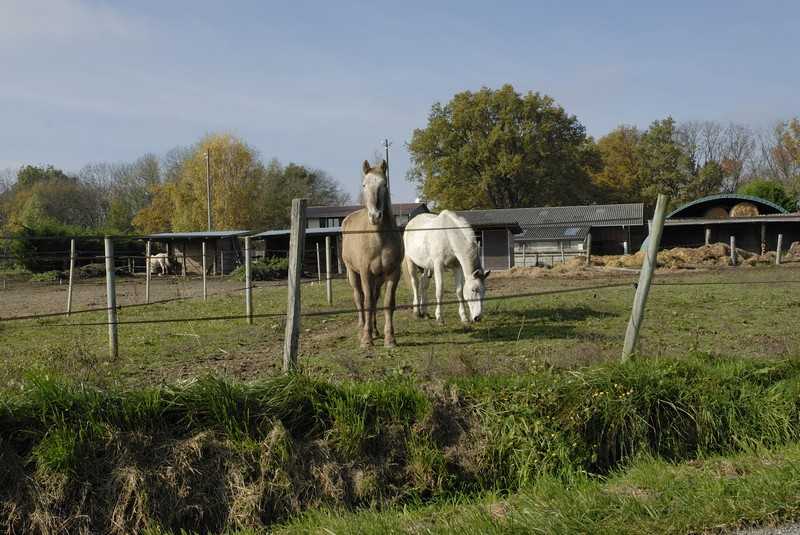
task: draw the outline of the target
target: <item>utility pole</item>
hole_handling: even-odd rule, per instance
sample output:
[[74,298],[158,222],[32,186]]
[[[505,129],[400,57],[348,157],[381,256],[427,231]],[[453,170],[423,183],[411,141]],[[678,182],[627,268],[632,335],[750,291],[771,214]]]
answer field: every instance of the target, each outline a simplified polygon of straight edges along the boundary
[[389,171],[389,148],[391,144],[388,139],[384,139],[383,144],[385,151],[385,159],[387,166],[386,174],[387,190],[391,191],[390,190]]
[[206,165],[207,196],[207,224],[209,233],[212,229],[212,222],[211,199],[211,190],[210,167],[210,148],[208,148],[205,153]]

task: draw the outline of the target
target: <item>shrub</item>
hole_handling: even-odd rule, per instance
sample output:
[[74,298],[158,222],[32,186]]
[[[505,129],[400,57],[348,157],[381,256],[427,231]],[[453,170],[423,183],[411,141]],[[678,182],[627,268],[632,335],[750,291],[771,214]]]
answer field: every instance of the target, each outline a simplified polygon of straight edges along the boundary
[[[251,275],[252,279],[257,281],[281,279],[286,277],[288,273],[288,258],[282,257],[270,257],[260,261],[251,263]],[[243,281],[245,280],[245,266],[239,266],[231,273],[231,277]]]
[[57,271],[53,270],[40,273],[36,273],[31,276],[30,281],[35,282],[57,282],[62,279],[64,279],[64,273],[61,271]]

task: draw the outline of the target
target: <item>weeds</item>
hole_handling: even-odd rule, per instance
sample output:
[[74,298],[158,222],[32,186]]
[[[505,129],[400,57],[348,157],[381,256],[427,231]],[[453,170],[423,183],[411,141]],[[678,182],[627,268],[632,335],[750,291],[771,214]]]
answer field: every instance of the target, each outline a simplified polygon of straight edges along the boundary
[[[490,491],[509,493],[555,477],[560,480],[613,472],[643,454],[671,462],[788,443],[800,437],[800,362],[792,361],[753,362],[697,356],[678,361],[650,360],[571,371],[543,369],[527,376],[462,379],[424,394],[407,377],[379,382],[333,384],[296,374],[251,384],[237,383],[210,376],[189,383],[134,391],[109,391],[63,382],[44,375],[30,376],[20,391],[0,402],[0,452],[4,461],[0,479],[11,478],[0,512],[0,522],[27,531],[37,518],[51,518],[54,524],[76,521],[90,531],[108,530],[122,522],[130,532],[157,525],[176,530],[218,531],[228,528],[263,528],[310,508],[335,504],[352,508],[445,499]],[[23,474],[26,479],[2,474]]]

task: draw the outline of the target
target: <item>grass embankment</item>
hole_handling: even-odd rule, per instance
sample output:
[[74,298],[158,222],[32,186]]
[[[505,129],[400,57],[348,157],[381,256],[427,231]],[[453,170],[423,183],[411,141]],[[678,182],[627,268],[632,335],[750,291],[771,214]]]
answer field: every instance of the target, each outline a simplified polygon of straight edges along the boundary
[[[762,449],[724,457],[713,457],[675,465],[656,459],[639,459],[626,470],[615,472],[607,478],[593,478],[579,474],[567,479],[544,477],[533,487],[509,496],[490,495],[476,501],[438,504],[417,508],[395,508],[355,512],[313,511],[273,530],[277,534],[287,533],[344,534],[438,533],[483,534],[539,533],[643,534],[648,533],[677,534],[726,531],[761,524],[773,525],[800,516],[800,446],[796,444],[767,451]],[[257,533],[241,531],[239,535]]]
[[591,481],[586,474],[607,474],[635,456],[648,455],[671,461],[787,443],[800,436],[800,361],[759,362],[689,359],[682,361],[654,360],[596,367],[577,372],[546,370],[514,379],[466,379],[421,392],[409,380],[337,385],[296,375],[248,385],[206,379],[184,386],[117,393],[85,389],[36,378],[0,407],[0,522],[19,532],[55,532],[68,525],[71,531],[138,532],[146,528],[187,529],[205,532],[270,526],[317,506],[336,506],[348,509],[450,500],[458,496],[514,492],[551,479]]

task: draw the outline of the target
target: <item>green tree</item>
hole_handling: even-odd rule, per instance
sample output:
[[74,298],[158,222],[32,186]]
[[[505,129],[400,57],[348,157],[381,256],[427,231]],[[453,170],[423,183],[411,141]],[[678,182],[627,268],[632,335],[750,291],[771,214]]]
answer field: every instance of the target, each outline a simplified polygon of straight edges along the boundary
[[708,160],[704,165],[691,175],[689,182],[683,195],[684,200],[690,200],[721,192],[726,175],[721,164],[714,160]]
[[621,125],[611,132],[597,141],[597,146],[602,162],[602,167],[592,173],[592,179],[596,187],[606,201],[623,203],[640,201],[642,197],[642,190],[639,172],[640,163],[639,156],[639,145],[642,135],[640,131],[634,126]]
[[787,210],[793,212],[797,210],[797,199],[792,197],[786,190],[783,184],[777,180],[761,179],[754,179],[744,184],[738,189],[738,193],[758,197],[770,201],[781,206]]
[[654,121],[643,135],[638,146],[639,169],[638,180],[642,187],[642,195],[644,202],[651,206],[655,205],[656,198],[660,193],[668,195],[673,206],[689,198],[688,187],[692,180],[694,173],[694,163],[687,151],[679,142],[675,122],[670,116],[665,119]]
[[589,202],[592,198],[593,189],[589,173],[601,165],[599,155],[592,141],[576,118],[569,115],[548,96],[531,92],[520,96],[510,84],[498,90],[484,88],[477,92],[468,91],[457,94],[446,104],[437,103],[433,105],[425,128],[415,130],[408,147],[413,162],[407,177],[415,183],[424,197],[435,201],[443,208],[457,209],[514,207]]

